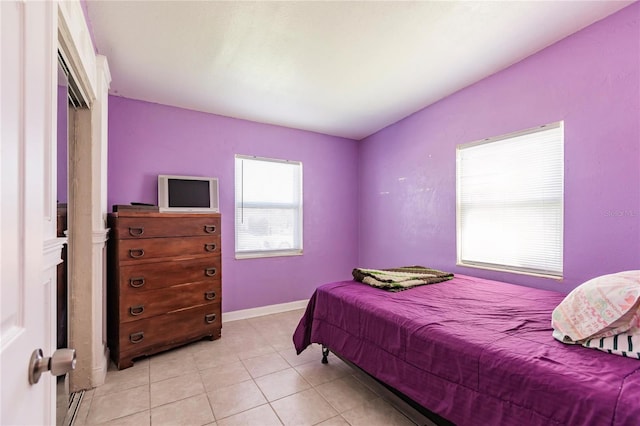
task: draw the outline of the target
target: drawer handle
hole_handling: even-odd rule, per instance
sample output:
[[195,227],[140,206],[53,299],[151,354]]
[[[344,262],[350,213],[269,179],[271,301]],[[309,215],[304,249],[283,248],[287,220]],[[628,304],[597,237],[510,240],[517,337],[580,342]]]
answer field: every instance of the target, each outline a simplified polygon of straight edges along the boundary
[[136,344],[141,342],[144,338],[144,332],[138,332],[136,333],[130,334],[129,338],[130,342]]
[[143,249],[130,249],[129,252],[130,257],[133,258],[139,258],[143,257],[145,253]]
[[145,285],[145,278],[143,277],[133,277],[135,278],[130,278],[129,282],[131,287],[135,288],[139,288]]
[[216,229],[216,226],[214,225],[204,225],[204,232],[210,234],[215,233]]
[[212,252],[216,250],[216,244],[214,243],[204,244],[205,251],[210,252]]
[[144,227],[129,227],[129,233],[131,236],[138,237],[143,235],[144,233]]
[[205,321],[208,325],[209,324],[213,323],[216,319],[216,315],[215,313],[213,314],[209,314],[205,315]]
[[212,277],[216,275],[217,273],[217,271],[215,267],[205,268],[205,275],[208,277]]
[[209,291],[204,293],[205,296],[205,300],[214,300],[216,296],[216,295],[215,291]]
[[138,306],[134,306],[130,307],[130,313],[132,316],[136,316],[141,315],[144,311],[144,305],[136,305]]

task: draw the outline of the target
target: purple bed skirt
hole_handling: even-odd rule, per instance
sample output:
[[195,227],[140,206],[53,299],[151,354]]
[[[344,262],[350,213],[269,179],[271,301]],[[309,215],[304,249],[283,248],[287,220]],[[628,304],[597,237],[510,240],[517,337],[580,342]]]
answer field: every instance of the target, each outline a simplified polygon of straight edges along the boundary
[[376,378],[401,392],[425,408],[459,425],[640,425],[640,361],[577,346],[568,346],[554,340],[550,324],[551,312],[565,296],[558,293],[466,276],[458,275],[452,280],[393,293],[352,281],[335,282],[319,287],[312,296],[292,339],[299,354],[311,343],[323,344]]

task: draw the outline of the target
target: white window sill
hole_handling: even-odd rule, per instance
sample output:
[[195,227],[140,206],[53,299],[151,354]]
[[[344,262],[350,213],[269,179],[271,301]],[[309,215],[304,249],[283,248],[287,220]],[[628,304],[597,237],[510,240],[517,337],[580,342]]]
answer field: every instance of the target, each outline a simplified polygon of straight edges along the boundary
[[241,260],[242,259],[264,258],[275,257],[302,256],[303,250],[284,250],[282,251],[276,251],[254,252],[249,252],[235,253],[235,259]]
[[470,263],[466,263],[458,261],[455,266],[459,266],[493,271],[502,272],[512,273],[522,275],[532,276],[550,279],[553,279],[559,281],[563,279],[563,275],[556,275],[549,273],[535,272],[527,271],[523,270],[511,269],[505,267],[501,268],[498,266],[481,265]]

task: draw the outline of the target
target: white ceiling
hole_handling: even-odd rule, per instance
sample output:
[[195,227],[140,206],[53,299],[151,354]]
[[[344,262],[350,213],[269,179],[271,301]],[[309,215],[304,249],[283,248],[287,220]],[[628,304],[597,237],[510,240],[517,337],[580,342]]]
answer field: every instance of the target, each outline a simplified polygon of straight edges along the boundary
[[115,95],[255,121],[302,129],[359,140],[456,91],[500,70],[624,7],[633,1],[481,1],[363,2],[345,1],[321,2],[141,1],[90,1],[86,5],[98,52],[108,58],[112,76],[111,93]]

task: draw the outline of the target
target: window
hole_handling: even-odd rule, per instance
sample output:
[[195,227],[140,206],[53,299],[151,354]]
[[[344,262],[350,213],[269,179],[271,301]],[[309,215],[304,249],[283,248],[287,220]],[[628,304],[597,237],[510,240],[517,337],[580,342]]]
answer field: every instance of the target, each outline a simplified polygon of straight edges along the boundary
[[563,271],[563,123],[559,122],[520,132],[459,146],[457,152],[457,261],[459,265],[511,271],[530,274],[560,277]]
[[260,158],[236,155],[235,162],[235,246],[236,258],[245,258],[296,255],[302,254],[302,162]]

